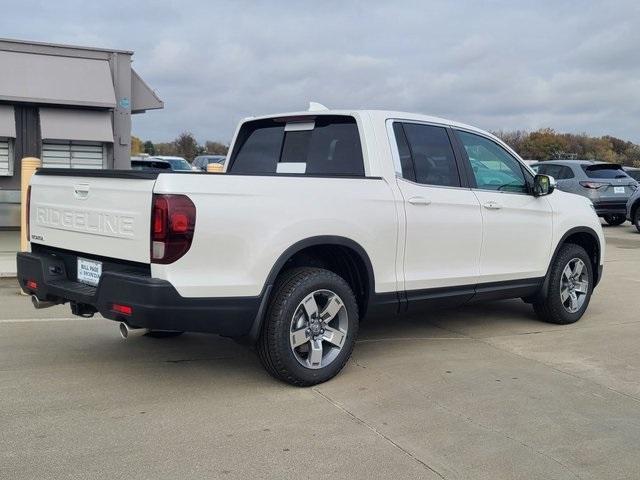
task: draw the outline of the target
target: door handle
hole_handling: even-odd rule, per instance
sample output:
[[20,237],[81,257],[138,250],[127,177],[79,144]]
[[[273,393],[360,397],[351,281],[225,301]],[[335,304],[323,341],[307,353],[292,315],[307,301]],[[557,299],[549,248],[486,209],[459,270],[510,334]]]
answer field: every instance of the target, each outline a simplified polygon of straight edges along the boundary
[[494,201],[489,201],[487,202],[486,202],[482,205],[487,209],[496,210],[501,208],[501,206],[498,202]]
[[85,199],[88,197],[89,191],[89,185],[87,184],[76,184],[78,185],[74,185],[74,196],[78,199]]
[[425,206],[430,205],[431,201],[423,197],[413,197],[408,199],[408,202],[413,205],[420,206]]

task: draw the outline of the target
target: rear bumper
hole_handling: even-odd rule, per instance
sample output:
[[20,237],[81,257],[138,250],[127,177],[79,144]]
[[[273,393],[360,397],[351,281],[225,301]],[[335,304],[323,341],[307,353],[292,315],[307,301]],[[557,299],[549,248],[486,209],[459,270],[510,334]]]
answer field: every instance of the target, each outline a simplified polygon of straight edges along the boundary
[[[182,297],[168,281],[141,275],[118,272],[103,272],[99,285],[94,287],[77,282],[68,277],[64,262],[59,258],[51,254],[22,252],[17,254],[17,270],[18,280],[23,290],[31,292],[41,299],[62,303],[71,302],[73,312],[82,311],[86,312],[97,311],[104,317],[113,320],[126,322],[132,326],[151,329],[187,331],[214,333],[231,337],[241,337],[248,334],[257,316],[262,297],[192,298]],[[125,315],[113,311],[113,303],[131,307],[132,315]],[[30,281],[35,282],[38,286],[32,289],[26,284]]]
[[627,211],[626,207],[627,199],[619,201],[595,201],[593,202],[596,213],[599,216],[609,215],[616,214],[626,215]]

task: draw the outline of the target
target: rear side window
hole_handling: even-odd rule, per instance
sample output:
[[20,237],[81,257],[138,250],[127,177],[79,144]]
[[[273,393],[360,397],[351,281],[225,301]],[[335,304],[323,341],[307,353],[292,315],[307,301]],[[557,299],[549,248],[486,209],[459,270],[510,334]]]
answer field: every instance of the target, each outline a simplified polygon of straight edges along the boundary
[[276,124],[270,121],[258,121],[254,122],[248,122],[243,125],[238,137],[237,142],[239,146],[235,148],[232,158],[232,166],[230,170],[235,173],[242,173],[265,174],[275,173],[284,137],[284,124]]
[[547,164],[539,166],[538,173],[552,176],[557,180],[561,180],[574,178],[574,174],[571,168],[563,165],[551,164]]
[[[394,130],[399,150],[401,165],[404,177],[426,185],[457,187],[461,185],[455,157],[446,129],[442,127],[409,123],[394,124]],[[408,155],[413,161],[409,164]]]
[[364,176],[364,166],[363,157],[357,124],[353,117],[328,115],[315,117],[306,117],[295,122],[284,119],[271,119],[245,123],[242,127],[230,159],[229,172],[236,173],[266,174],[291,173],[324,176]]
[[594,165],[581,165],[586,174],[589,178],[598,179],[606,179],[627,178],[628,176],[619,166],[615,165],[606,165],[600,166],[600,164]]

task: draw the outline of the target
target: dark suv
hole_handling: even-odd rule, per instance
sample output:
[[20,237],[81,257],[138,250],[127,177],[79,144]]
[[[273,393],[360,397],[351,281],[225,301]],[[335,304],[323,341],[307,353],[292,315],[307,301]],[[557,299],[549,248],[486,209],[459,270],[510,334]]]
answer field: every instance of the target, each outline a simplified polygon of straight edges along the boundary
[[587,197],[591,200],[598,216],[604,219],[610,225],[620,225],[626,221],[626,205],[629,198],[638,187],[638,182],[628,175],[621,165],[610,163],[585,160],[552,160],[534,164],[530,166],[537,173],[553,176],[556,181],[558,189]]

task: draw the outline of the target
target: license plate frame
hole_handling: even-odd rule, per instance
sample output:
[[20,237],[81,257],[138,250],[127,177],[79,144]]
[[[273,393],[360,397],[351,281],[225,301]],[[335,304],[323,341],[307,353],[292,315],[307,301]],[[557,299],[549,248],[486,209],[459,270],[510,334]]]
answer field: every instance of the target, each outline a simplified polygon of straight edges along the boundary
[[625,192],[625,187],[623,186],[614,186],[614,194],[624,194]]
[[77,281],[95,287],[99,284],[102,272],[102,262],[90,259],[79,257],[77,257]]

